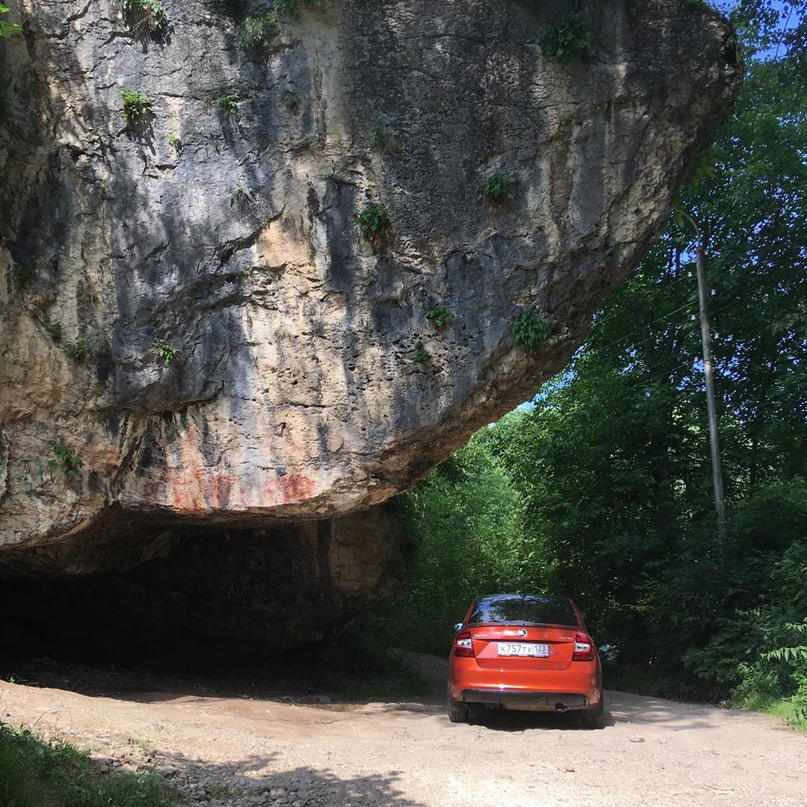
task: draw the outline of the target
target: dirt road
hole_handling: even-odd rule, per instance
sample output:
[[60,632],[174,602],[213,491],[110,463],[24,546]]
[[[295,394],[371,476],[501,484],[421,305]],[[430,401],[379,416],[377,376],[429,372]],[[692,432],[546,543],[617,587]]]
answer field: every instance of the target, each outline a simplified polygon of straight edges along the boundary
[[[40,733],[61,735],[87,747],[105,766],[153,766],[194,801],[213,807],[279,804],[291,807],[353,807],[377,805],[388,807],[504,807],[639,807],[709,805],[800,807],[807,805],[807,735],[795,733],[772,717],[609,692],[605,730],[583,732],[565,717],[496,713],[476,725],[450,725],[436,697],[426,703],[376,703],[364,705],[312,703],[182,692],[182,687],[135,693],[79,694],[67,686],[32,687],[0,681],[0,720],[32,726]],[[421,660],[438,686],[445,672],[441,660]]]

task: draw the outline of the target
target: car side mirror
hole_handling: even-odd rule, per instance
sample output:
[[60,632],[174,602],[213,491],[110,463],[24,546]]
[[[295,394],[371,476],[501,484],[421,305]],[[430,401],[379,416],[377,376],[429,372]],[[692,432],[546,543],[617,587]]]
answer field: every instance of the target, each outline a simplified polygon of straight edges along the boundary
[[455,633],[460,631],[463,626],[462,622],[454,624],[454,631]]

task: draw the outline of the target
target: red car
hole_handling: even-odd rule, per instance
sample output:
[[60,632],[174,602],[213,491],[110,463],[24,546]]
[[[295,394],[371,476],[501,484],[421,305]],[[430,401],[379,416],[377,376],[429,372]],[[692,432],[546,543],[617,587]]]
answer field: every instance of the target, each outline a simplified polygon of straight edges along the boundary
[[455,626],[456,632],[449,661],[448,688],[448,714],[451,722],[467,722],[471,705],[519,710],[556,712],[581,711],[584,728],[602,728],[604,708],[601,667],[597,649],[586,628],[579,610],[570,599],[536,595],[501,594],[476,599],[471,605],[463,622]]

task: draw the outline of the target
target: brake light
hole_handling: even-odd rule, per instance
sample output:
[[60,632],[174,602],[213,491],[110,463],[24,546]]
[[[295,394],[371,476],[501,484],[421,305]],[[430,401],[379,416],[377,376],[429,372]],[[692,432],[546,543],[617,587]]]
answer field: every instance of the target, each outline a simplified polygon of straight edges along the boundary
[[453,653],[455,656],[466,657],[473,657],[474,655],[473,642],[470,631],[463,631],[456,636],[453,648]]
[[574,661],[591,661],[595,658],[596,649],[594,644],[590,637],[582,633],[578,633],[575,638],[574,649],[572,659]]

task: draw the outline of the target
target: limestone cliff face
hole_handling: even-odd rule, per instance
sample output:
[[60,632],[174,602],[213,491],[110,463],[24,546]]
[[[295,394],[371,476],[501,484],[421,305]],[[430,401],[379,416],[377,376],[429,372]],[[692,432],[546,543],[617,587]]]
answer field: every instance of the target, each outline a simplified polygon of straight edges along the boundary
[[[118,0],[23,0],[24,37],[1,45],[3,83],[0,288],[0,551],[16,574],[128,569],[162,551],[163,542],[193,525],[264,530],[268,519],[331,519],[387,500],[442,460],[477,428],[531,395],[579,346],[602,297],[637,264],[665,224],[671,199],[708,134],[724,115],[741,80],[731,30],[715,12],[668,0],[331,0],[280,21],[259,48],[239,42],[239,25],[268,5],[164,0],[170,27],[157,36],[125,20]],[[576,10],[594,35],[586,57],[565,67],[539,52],[541,30]],[[387,208],[394,228],[381,242],[364,241],[354,218],[372,202]],[[524,312],[548,322],[548,337],[534,354],[514,346],[513,323]],[[512,179],[512,199],[497,205],[480,202],[475,186],[494,174]],[[135,125],[125,121],[121,90],[145,93],[152,111]],[[440,330],[427,320],[428,311],[444,306],[454,319]]]

